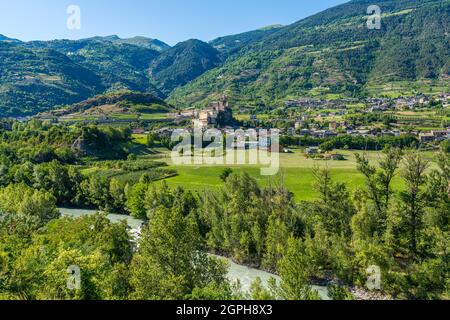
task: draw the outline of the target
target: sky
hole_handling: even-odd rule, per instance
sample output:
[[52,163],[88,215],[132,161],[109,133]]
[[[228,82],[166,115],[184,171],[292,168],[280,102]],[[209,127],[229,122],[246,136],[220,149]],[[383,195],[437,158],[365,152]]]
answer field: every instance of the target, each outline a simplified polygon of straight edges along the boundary
[[[347,2],[346,0],[127,0],[0,0],[0,34],[25,41],[35,40],[78,39],[96,36],[117,35],[123,38],[137,36],[143,36],[159,39],[171,45],[193,38],[208,41],[219,37],[248,31],[275,24],[289,24],[333,6]],[[79,6],[80,12],[79,19],[75,11],[66,12],[71,5]],[[67,26],[69,20],[71,28]]]

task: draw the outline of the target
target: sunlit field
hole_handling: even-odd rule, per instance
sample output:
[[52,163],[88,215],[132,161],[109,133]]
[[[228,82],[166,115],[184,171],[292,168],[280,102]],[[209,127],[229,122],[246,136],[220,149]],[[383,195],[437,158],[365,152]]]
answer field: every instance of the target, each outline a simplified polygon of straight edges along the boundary
[[[203,165],[185,165],[181,166],[173,164],[169,152],[160,150],[160,157],[168,164],[170,169],[174,169],[178,172],[177,176],[164,180],[169,186],[174,187],[181,186],[190,190],[206,190],[218,188],[224,183],[219,177],[225,168],[230,167],[235,172],[246,172],[263,186],[276,182],[282,179],[289,190],[294,193],[296,201],[312,200],[316,198],[317,194],[314,188],[314,177],[313,172],[315,167],[322,168],[329,168],[333,175],[334,181],[345,182],[351,190],[364,185],[364,178],[357,170],[357,166],[354,151],[335,151],[344,155],[347,160],[341,161],[332,161],[307,159],[304,154],[303,150],[298,149],[289,154],[280,154],[280,161],[281,167],[278,175],[270,177],[261,175],[260,166],[244,165],[217,165],[213,166]],[[380,152],[366,152],[369,158],[375,165],[382,156]],[[403,186],[401,180],[398,176],[394,181],[394,188],[399,189]],[[431,161],[433,158],[433,153],[427,151],[426,155]]]

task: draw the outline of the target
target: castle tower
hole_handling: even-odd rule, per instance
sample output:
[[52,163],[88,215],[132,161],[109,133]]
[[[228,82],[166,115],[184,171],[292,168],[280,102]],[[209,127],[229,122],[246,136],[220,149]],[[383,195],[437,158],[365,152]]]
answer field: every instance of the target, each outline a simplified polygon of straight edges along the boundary
[[219,101],[219,107],[221,111],[223,111],[228,108],[229,108],[229,104],[228,99],[226,95],[222,95]]

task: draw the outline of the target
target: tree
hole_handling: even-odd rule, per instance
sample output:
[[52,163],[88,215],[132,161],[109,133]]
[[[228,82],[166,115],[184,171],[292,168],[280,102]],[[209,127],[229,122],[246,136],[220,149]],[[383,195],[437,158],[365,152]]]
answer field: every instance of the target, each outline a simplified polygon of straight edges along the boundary
[[257,301],[270,300],[274,300],[276,299],[275,294],[271,292],[266,288],[263,285],[261,278],[258,277],[255,281],[251,284],[250,293],[252,299]]
[[14,185],[12,184],[5,188],[0,190],[0,212],[15,216],[19,216],[28,217],[34,219],[39,225],[43,225],[51,220],[59,217],[59,212],[56,208],[56,199],[50,194],[48,192],[35,190],[23,184]]
[[442,152],[446,153],[450,153],[450,140],[446,140],[442,142],[440,147],[441,147]]
[[137,183],[132,187],[127,196],[126,207],[132,216],[141,219],[146,219],[147,213],[145,199],[148,188],[148,185],[143,183]]
[[349,290],[348,288],[336,285],[333,285],[328,287],[328,292],[331,299],[340,301],[347,300],[355,300],[354,296],[352,294]]
[[118,180],[114,178],[110,180],[109,188],[110,202],[108,204],[107,212],[121,213],[125,213],[126,196],[125,193],[125,184]]
[[407,236],[407,240],[409,247],[411,257],[414,258],[417,253],[418,238],[423,226],[423,219],[425,204],[425,194],[422,188],[426,181],[425,177],[425,173],[430,163],[422,157],[421,153],[413,152],[406,155],[405,160],[405,167],[403,171],[403,177],[406,183],[406,191],[401,192],[401,197],[403,205],[402,215],[406,222],[409,233]]
[[264,267],[270,269],[276,269],[277,264],[286,252],[287,248],[288,240],[290,236],[288,229],[283,221],[279,218],[274,215],[270,215],[267,227],[266,252],[264,256],[263,263]]
[[193,293],[194,289],[200,290],[215,285],[221,288],[226,282],[226,268],[224,262],[208,256],[201,250],[201,242],[197,227],[191,217],[185,217],[177,210],[172,210],[162,207],[155,211],[149,223],[148,227],[144,230],[137,254],[133,258],[131,273],[131,282],[134,288],[133,298],[142,300],[151,299],[184,299]]
[[307,267],[308,263],[305,258],[304,248],[301,241],[292,237],[289,240],[287,253],[279,263],[278,270],[282,280],[278,292],[282,299],[289,300],[318,300],[320,299],[317,292],[313,291],[309,283],[311,275]]
[[157,134],[155,133],[149,133],[147,136],[147,147],[152,148],[156,146],[156,142],[157,142],[159,138]]
[[368,159],[365,155],[356,154],[358,169],[366,178],[366,189],[359,193],[357,198],[360,202],[356,204],[359,208],[358,212],[364,212],[372,216],[366,218],[373,222],[368,231],[380,235],[384,234],[387,227],[387,217],[393,192],[391,188],[392,181],[396,175],[404,153],[399,149],[389,147],[383,151],[384,155],[379,164],[381,170],[377,170],[375,166],[371,165]]
[[230,168],[225,168],[222,173],[221,172],[220,179],[224,182],[226,182],[227,178],[233,173],[233,170]]
[[300,237],[303,232],[303,222],[298,215],[297,208],[293,194],[284,187],[283,178],[284,177],[280,176],[276,181],[263,191],[263,196],[264,206],[268,212],[269,216],[263,231],[265,239],[265,243],[263,261],[263,266],[268,269],[275,270],[279,261],[286,252],[289,237],[292,235]]
[[352,218],[356,212],[345,184],[341,183],[336,183],[332,181],[330,170],[315,168],[313,172],[315,179],[314,187],[319,192],[319,201],[314,202],[312,208],[313,218],[317,218],[329,233],[350,236],[350,223]]
[[[66,299],[98,300],[103,299],[126,299],[129,291],[126,271],[132,256],[132,247],[125,223],[111,223],[105,215],[83,216],[77,219],[67,218],[53,220],[46,225],[40,232],[35,234],[29,245],[15,252],[14,258],[10,265],[12,270],[9,274],[9,284],[1,289],[14,295],[33,300]],[[67,269],[74,270],[78,269],[80,273],[73,274],[75,280],[79,281],[79,286],[68,287],[69,274]]]

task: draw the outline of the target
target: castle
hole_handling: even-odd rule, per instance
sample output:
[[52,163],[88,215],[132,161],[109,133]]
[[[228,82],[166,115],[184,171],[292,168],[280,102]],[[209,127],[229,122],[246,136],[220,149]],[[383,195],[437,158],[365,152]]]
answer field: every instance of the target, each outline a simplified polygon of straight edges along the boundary
[[193,121],[194,127],[198,129],[205,129],[209,127],[216,127],[225,126],[233,123],[233,118],[232,111],[229,105],[228,100],[226,96],[222,96],[219,101],[211,104],[206,108],[196,113],[196,117]]

